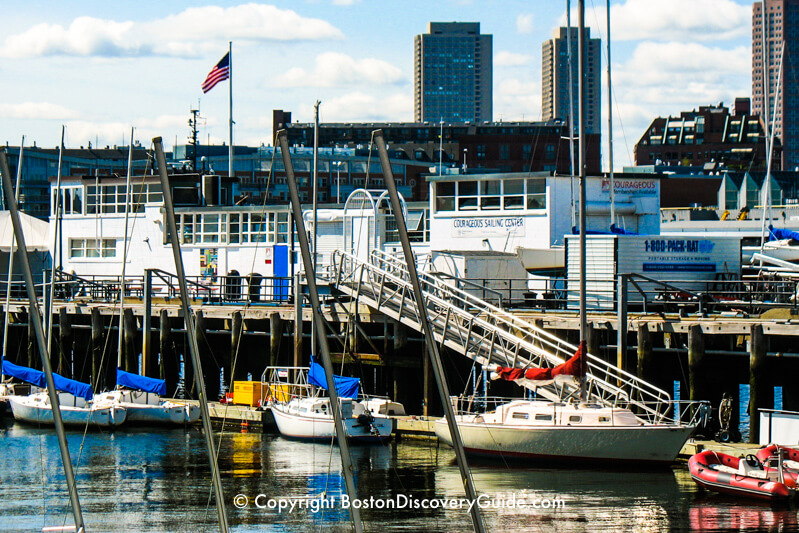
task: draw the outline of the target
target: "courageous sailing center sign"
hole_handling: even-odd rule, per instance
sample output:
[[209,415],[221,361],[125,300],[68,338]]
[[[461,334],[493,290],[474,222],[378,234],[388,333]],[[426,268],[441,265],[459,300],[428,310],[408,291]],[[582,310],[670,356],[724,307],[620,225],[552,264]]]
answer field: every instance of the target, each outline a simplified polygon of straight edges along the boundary
[[511,235],[521,237],[525,236],[525,231],[524,218],[520,216],[516,217],[479,217],[458,218],[452,219],[452,237],[486,237]]

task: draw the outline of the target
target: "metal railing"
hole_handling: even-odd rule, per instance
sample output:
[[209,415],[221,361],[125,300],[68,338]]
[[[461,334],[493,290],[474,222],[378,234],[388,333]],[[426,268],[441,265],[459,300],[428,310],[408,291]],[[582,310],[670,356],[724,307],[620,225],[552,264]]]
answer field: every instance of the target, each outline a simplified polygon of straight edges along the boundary
[[[561,364],[576,352],[577,347],[509,313],[449,284],[445,280],[426,273],[420,273],[425,304],[436,340],[483,364],[493,363],[516,368],[531,368],[552,367]],[[367,263],[350,254],[337,251],[333,256],[334,277],[331,281],[338,289],[417,330],[421,328],[407,271],[402,260],[375,250]],[[588,353],[587,363],[586,394],[591,401],[610,406],[634,406],[651,422],[663,421],[671,401],[668,393]],[[538,394],[553,400],[561,401],[579,397],[580,389],[574,383],[564,382],[534,387]]]
[[[187,277],[187,287],[190,298],[208,304],[262,304],[289,303],[293,301],[293,280],[289,277],[268,277],[253,274],[249,276],[217,276],[214,281],[199,276]],[[54,291],[56,300],[86,299],[92,301],[110,302],[118,299],[122,282],[120,276],[104,276],[96,275],[82,276],[57,269],[55,278]],[[176,299],[180,296],[177,278],[174,274],[158,269],[150,269],[149,273],[152,277],[152,296],[156,298]],[[130,298],[144,298],[145,276],[125,276],[124,295]],[[22,299],[26,297],[22,281],[11,278],[12,299]],[[49,272],[45,271],[46,281],[36,285],[37,294],[42,295],[48,288]],[[5,294],[9,282],[4,279],[0,281],[0,289]]]

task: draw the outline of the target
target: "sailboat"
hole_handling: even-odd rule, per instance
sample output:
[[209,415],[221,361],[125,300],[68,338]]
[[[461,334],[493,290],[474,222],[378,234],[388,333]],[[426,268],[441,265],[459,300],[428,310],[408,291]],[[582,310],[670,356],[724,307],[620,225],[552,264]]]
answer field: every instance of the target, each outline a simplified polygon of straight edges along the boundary
[[[329,441],[335,435],[335,431],[330,399],[322,391],[327,390],[326,375],[323,367],[312,359],[310,368],[280,368],[266,369],[272,373],[267,388],[270,408],[279,431],[284,437],[305,440]],[[360,402],[356,400],[360,389],[360,379],[340,376],[333,376],[340,402],[345,431],[349,440],[366,443],[373,443],[390,439],[393,428],[393,420],[384,414],[370,410],[366,401]],[[387,404],[381,403],[383,412],[402,409],[399,403],[387,409]],[[292,384],[286,380],[292,371],[295,375],[295,380]]]
[[[88,384],[69,379],[54,373],[53,375],[64,425],[83,426],[89,425],[103,427],[119,426],[126,421],[127,412],[124,407],[100,400],[94,401],[92,387]],[[47,392],[37,392],[26,396],[9,396],[8,400],[15,420],[29,423],[49,425],[54,424],[53,412]],[[42,388],[46,387],[44,372],[14,364],[4,359],[2,369],[4,374]]]
[[142,376],[117,369],[117,381],[118,389],[96,395],[95,400],[114,405],[123,408],[127,411],[127,423],[132,424],[157,424],[178,425],[193,424],[199,421],[200,413],[199,406],[166,400],[160,397],[166,395],[166,385],[164,380]]
[[[579,133],[580,175],[579,224],[580,246],[580,343],[571,359],[550,367],[536,368],[512,368],[484,363],[484,369],[492,373],[492,378],[508,380],[536,392],[540,399],[515,399],[499,402],[493,410],[480,413],[458,414],[456,418],[464,448],[468,454],[510,458],[555,460],[567,463],[584,463],[615,462],[631,465],[672,463],[696,426],[665,418],[660,408],[669,403],[660,401],[654,411],[642,401],[633,401],[633,394],[621,394],[622,384],[615,384],[590,375],[587,349],[586,270],[587,259],[586,248],[585,127],[583,108],[585,86],[583,82],[584,62],[584,0],[579,3],[578,40],[580,44],[580,108]],[[452,438],[443,419],[434,424],[437,437],[446,444],[452,444]],[[632,392],[644,382],[628,381],[625,385]],[[588,390],[589,379],[599,390]],[[659,398],[669,397],[664,391],[658,391]],[[613,401],[602,395],[607,390]]]

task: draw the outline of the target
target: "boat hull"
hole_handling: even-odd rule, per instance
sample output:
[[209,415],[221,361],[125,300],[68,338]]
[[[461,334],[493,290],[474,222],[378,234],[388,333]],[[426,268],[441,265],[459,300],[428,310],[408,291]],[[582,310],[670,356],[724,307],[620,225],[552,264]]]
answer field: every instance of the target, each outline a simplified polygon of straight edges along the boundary
[[[115,427],[124,423],[128,412],[123,408],[116,406],[109,406],[89,408],[61,406],[61,417],[65,426],[82,426]],[[15,420],[22,422],[40,425],[54,425],[53,412],[49,405],[32,405],[26,402],[24,397],[9,397],[9,401]]]
[[127,423],[141,425],[180,425],[196,423],[199,419],[199,410],[198,406],[176,404],[166,405],[145,405],[130,403],[120,403],[120,405],[127,410]]
[[[273,405],[271,409],[278,429],[282,436],[294,439],[313,441],[328,441],[335,436],[335,427],[332,417],[319,417],[299,415],[287,412],[279,406]],[[357,418],[348,417],[343,419],[346,433],[351,441],[367,443],[376,443],[390,438],[393,427],[393,422],[390,418],[375,417],[370,424],[361,424]]]
[[743,474],[717,470],[718,466],[724,466],[737,469],[742,459],[718,452],[707,450],[694,455],[689,461],[688,466],[692,479],[700,486],[711,491],[751,499],[770,501],[782,501],[791,497],[793,491],[784,483]]
[[[672,463],[694,428],[685,426],[648,425],[611,427],[583,427],[561,426],[535,427],[463,422],[461,418],[458,425],[465,450],[470,455],[493,456],[507,458],[591,463],[608,462],[642,465],[667,465]],[[441,418],[434,425],[437,437],[446,444],[453,445],[447,422]]]

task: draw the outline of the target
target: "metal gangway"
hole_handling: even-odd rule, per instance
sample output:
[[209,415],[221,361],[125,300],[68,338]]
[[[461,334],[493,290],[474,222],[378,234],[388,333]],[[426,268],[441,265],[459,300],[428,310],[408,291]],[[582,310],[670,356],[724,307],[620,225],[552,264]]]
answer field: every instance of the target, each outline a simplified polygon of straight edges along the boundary
[[[541,368],[558,366],[575,354],[577,347],[538,327],[453,286],[429,271],[419,273],[427,313],[436,341],[482,365],[494,364],[517,368]],[[329,273],[331,284],[344,294],[418,331],[422,329],[404,260],[375,249],[366,261],[348,253],[335,251]],[[612,407],[631,408],[643,419],[650,423],[669,423],[673,404],[668,393],[593,355],[587,354],[586,401]],[[555,382],[547,385],[529,386],[539,395],[552,401],[566,401],[579,399],[579,386],[572,382]]]

